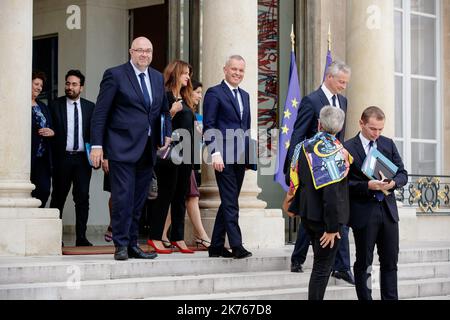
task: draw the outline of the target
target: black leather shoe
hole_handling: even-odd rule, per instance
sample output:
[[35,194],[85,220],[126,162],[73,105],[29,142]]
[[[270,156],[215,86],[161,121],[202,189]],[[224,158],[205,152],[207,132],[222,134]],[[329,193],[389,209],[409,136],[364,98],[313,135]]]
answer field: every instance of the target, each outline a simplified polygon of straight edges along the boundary
[[252,256],[252,253],[248,251],[242,246],[234,248],[233,248],[232,252],[235,259],[240,259],[247,258]]
[[117,260],[128,260],[128,252],[127,247],[117,247],[115,248],[114,259]]
[[86,238],[80,238],[82,239],[78,239],[76,240],[76,244],[77,248],[79,246],[93,246],[93,244],[89,242]]
[[142,250],[142,249],[137,246],[130,246],[132,247],[128,247],[128,256],[129,258],[144,259],[153,259],[157,257],[157,254],[153,252],[147,253],[143,251]]
[[298,263],[292,263],[291,266],[291,272],[302,273],[304,272],[302,266],[302,264]]
[[230,258],[234,257],[232,253],[228,250],[223,247],[221,248],[214,247],[210,246],[208,249],[209,257],[221,257]]
[[334,271],[331,275],[337,279],[339,279],[343,280],[352,285],[355,285],[355,282],[353,274],[352,275],[351,271]]

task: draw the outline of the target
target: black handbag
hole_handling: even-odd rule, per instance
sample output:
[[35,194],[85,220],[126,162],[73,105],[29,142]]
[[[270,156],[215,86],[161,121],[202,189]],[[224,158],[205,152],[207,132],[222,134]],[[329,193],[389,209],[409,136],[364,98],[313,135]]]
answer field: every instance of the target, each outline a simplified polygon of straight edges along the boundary
[[153,170],[152,175],[152,177],[147,198],[149,200],[153,200],[157,198],[158,196],[158,189],[157,178]]
[[178,147],[179,148],[175,147],[179,144],[176,142],[172,142],[168,147],[157,150],[157,162],[160,164],[166,164],[171,162],[172,163],[176,165],[182,164],[183,160],[183,154],[182,150]]
[[164,148],[162,148],[158,149],[156,153],[157,155],[158,160],[167,160],[170,158],[170,154],[172,150],[173,146],[173,144],[170,144],[168,147]]

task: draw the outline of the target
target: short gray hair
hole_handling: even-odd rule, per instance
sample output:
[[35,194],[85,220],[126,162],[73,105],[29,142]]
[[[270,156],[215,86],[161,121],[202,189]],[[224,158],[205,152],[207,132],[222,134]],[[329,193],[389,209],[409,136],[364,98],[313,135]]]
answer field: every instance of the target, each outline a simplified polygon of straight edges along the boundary
[[342,130],[345,118],[345,114],[344,111],[337,107],[333,107],[328,105],[323,107],[320,112],[319,118],[322,130],[323,131],[333,135],[336,134]]
[[335,76],[340,72],[342,72],[350,75],[351,73],[351,68],[343,62],[338,60],[335,60],[329,65],[326,71],[326,75],[332,74],[330,75]]
[[227,66],[230,62],[232,60],[244,61],[245,63],[245,59],[240,55],[236,54],[232,55],[231,55],[226,59],[225,66]]

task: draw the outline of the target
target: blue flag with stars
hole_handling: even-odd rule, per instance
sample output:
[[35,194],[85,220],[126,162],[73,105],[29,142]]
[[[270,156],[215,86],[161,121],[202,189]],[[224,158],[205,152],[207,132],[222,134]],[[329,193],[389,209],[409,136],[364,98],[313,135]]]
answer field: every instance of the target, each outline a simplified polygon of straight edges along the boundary
[[294,51],[291,51],[290,72],[288,90],[284,110],[285,111],[279,115],[282,116],[282,124],[280,128],[278,149],[277,166],[277,171],[275,174],[275,181],[281,185],[286,192],[289,189],[285,182],[285,176],[283,172],[283,166],[290,144],[290,140],[300,104],[301,99],[296,60]]

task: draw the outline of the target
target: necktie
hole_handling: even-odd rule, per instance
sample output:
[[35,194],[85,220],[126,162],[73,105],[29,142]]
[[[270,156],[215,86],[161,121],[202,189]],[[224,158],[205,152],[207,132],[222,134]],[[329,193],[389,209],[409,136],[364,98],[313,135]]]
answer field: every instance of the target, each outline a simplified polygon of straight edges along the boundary
[[[381,191],[375,191],[375,195],[374,195],[376,199],[376,200],[380,202],[384,200],[384,196],[385,197],[383,192]],[[374,141],[370,141],[369,143],[369,147],[368,152],[369,153],[374,144]]]
[[141,86],[144,98],[146,104],[146,108],[149,108],[152,102],[152,100],[149,92],[146,85],[145,80],[145,73],[141,73],[139,74],[141,85]]
[[242,120],[242,114],[243,112],[241,107],[239,103],[238,94],[238,89],[233,89],[235,101],[236,101],[237,106],[239,106],[240,113],[240,117]]
[[333,95],[332,98],[332,106],[336,107],[336,95]]
[[79,136],[79,120],[77,104],[78,103],[74,102],[74,138],[73,149],[74,151],[78,151],[79,145],[78,134]]

